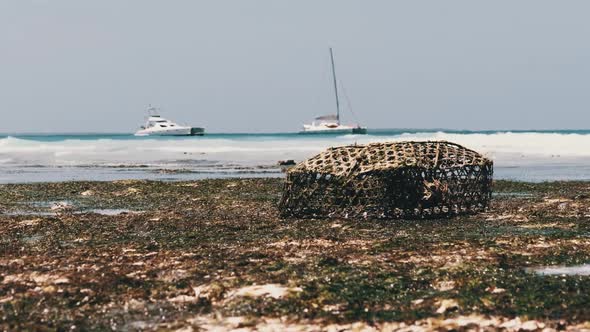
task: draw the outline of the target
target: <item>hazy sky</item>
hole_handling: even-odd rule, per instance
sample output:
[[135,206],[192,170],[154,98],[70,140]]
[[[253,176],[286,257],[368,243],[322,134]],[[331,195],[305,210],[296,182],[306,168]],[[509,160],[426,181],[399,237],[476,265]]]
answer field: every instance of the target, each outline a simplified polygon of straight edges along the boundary
[[[337,72],[361,124],[374,128],[538,129],[549,128],[590,128],[590,1],[512,1],[369,1],[273,0],[149,1],[143,0],[53,1],[1,0],[0,11],[0,132],[132,132],[142,123],[148,102],[162,107],[163,115],[182,123],[205,127],[210,131],[270,132],[295,131],[316,115],[333,112],[334,104],[330,73],[328,47],[334,47]],[[347,110],[343,118],[355,122]]]

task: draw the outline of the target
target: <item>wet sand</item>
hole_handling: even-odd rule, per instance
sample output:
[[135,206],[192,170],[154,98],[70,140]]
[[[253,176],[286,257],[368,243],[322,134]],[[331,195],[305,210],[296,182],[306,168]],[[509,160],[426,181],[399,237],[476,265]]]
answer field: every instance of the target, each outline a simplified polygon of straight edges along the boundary
[[496,181],[492,206],[487,213],[444,220],[319,220],[279,219],[277,207],[282,185],[282,179],[231,179],[183,182],[118,181],[114,182],[79,182],[0,185],[0,330],[44,329],[51,330],[171,330],[253,328],[306,330],[368,328],[393,329],[411,326],[446,329],[502,326],[507,329],[583,328],[590,319],[590,276],[535,273],[536,267],[585,265],[590,262],[590,182],[527,183]]

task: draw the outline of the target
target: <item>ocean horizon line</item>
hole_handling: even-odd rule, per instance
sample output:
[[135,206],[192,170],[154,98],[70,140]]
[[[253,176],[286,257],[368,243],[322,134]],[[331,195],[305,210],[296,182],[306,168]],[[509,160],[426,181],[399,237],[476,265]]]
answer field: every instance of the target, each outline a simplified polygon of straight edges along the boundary
[[[574,134],[590,134],[590,128],[586,129],[462,129],[440,128],[368,128],[368,134],[415,133],[425,132],[426,133],[433,133],[437,132],[450,133],[468,134],[472,133],[477,134],[518,133],[560,133],[565,134],[569,133]],[[134,132],[120,132],[116,131],[112,132],[105,131],[71,132],[0,132],[0,137],[32,137],[36,136],[40,137],[47,136],[134,136]],[[205,135],[296,135],[300,133],[297,131],[287,131],[281,132],[263,131],[257,132],[233,131],[214,131],[212,132],[206,132]]]

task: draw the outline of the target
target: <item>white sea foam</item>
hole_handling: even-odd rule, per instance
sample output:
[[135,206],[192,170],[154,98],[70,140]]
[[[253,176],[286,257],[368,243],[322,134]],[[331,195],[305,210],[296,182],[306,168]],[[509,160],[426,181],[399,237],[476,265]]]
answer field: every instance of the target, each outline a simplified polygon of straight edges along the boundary
[[[185,139],[121,138],[80,139],[76,138],[65,139],[45,138],[28,139],[9,137],[0,139],[0,183],[13,182],[79,180],[133,178],[181,178],[185,179],[209,177],[242,176],[245,171],[247,176],[280,176],[280,171],[276,168],[271,175],[268,169],[257,167],[275,165],[278,160],[292,159],[299,161],[310,157],[331,146],[405,140],[445,140],[455,142],[482,153],[495,161],[496,178],[503,178],[534,181],[575,179],[582,180],[590,179],[590,134],[531,133],[476,133],[462,134],[438,132],[390,135],[350,135],[342,136],[252,135],[215,135]],[[171,175],[167,173],[153,174],[158,168],[178,168],[190,170],[192,174]],[[111,166],[128,166],[127,170],[119,169],[105,170]],[[147,170],[133,166],[148,166]]]
[[191,159],[225,161],[249,164],[256,163],[269,164],[285,158],[300,160],[311,156],[330,146],[360,143],[407,140],[446,140],[458,143],[483,153],[503,165],[518,165],[532,163],[562,162],[580,158],[590,158],[590,135],[574,134],[538,133],[452,134],[442,132],[432,133],[405,134],[393,136],[368,136],[352,135],[336,137],[271,137],[242,139],[212,138],[171,140],[149,139],[136,140],[116,139],[83,140],[75,139],[51,142],[8,137],[0,140],[0,165],[36,165],[59,166],[137,164],[168,164]]

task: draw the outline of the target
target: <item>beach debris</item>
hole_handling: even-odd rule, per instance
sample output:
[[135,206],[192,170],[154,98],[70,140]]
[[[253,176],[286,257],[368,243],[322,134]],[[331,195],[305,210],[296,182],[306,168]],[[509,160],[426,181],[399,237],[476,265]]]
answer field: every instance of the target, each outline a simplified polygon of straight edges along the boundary
[[19,222],[19,225],[22,226],[34,226],[41,222],[43,220],[40,218],[35,218],[33,219],[23,220]]
[[439,305],[439,307],[436,311],[436,313],[441,314],[445,313],[446,311],[458,309],[459,305],[457,301],[453,299],[444,299],[442,300],[437,302],[437,305]]
[[179,186],[184,187],[189,187],[196,188],[200,186],[201,185],[197,182],[191,182],[187,183],[183,183],[179,184]]
[[126,190],[128,192],[126,193],[132,194],[136,194],[140,192],[140,190],[136,188],[131,187]]
[[125,301],[124,308],[125,312],[133,311],[137,311],[142,310],[145,308],[145,303],[143,300],[139,300],[132,298],[131,299],[126,302]]
[[437,282],[433,287],[439,291],[443,291],[442,292],[451,290],[455,288],[456,286],[455,282],[451,280],[452,281],[443,281]]
[[22,266],[26,265],[25,264],[24,260],[19,258],[20,259],[13,259],[8,262],[9,265]]
[[29,274],[20,274],[10,275],[4,276],[4,281],[3,279],[2,284],[6,284],[28,282],[33,282],[37,284],[47,285],[48,284],[55,284],[57,285],[62,284],[66,284],[70,283],[70,279],[66,277],[57,275],[43,273],[37,272],[33,272]]
[[200,297],[195,296],[183,295],[179,295],[175,297],[173,297],[168,299],[169,302],[176,303],[185,303],[198,302],[199,298]]
[[158,279],[164,282],[174,282],[180,280],[181,280],[190,276],[190,274],[187,270],[181,269],[168,269],[163,271],[158,274]]
[[79,195],[84,196],[91,196],[95,195],[95,192],[92,190],[87,190],[83,192]]
[[365,145],[354,145],[331,148],[324,152],[297,165],[289,170],[283,193],[279,206],[282,217],[341,218],[380,218],[384,219],[405,218],[430,218],[480,212],[487,208],[492,195],[493,162],[474,151],[453,143],[444,141],[429,141],[419,142],[409,141],[390,143],[376,143]]
[[544,323],[533,320],[523,321],[518,317],[515,318],[505,322],[498,326],[504,329],[512,331],[533,331],[541,329],[545,327]]
[[133,187],[128,187],[127,189],[120,191],[114,193],[114,196],[128,196],[135,195],[141,193],[141,190]]
[[410,302],[414,305],[417,306],[423,303],[424,303],[424,299],[420,298],[422,299],[417,299]]
[[209,300],[214,300],[218,297],[222,295],[223,291],[219,289],[218,285],[213,285],[203,284],[203,285],[192,287],[193,295],[182,294],[174,297],[168,298],[168,301],[172,303],[193,303],[198,302],[204,299]]
[[70,211],[73,209],[73,205],[67,202],[57,202],[53,204],[52,204],[50,208],[51,211],[60,212],[65,212]]
[[270,297],[276,299],[282,298],[291,292],[299,292],[304,291],[298,287],[286,287],[282,285],[278,284],[266,284],[264,285],[257,285],[247,286],[239,289],[229,294],[227,298],[236,297],[250,297],[254,298],[259,297]]
[[87,213],[92,213],[101,215],[110,216],[122,215],[141,214],[145,212],[141,211],[135,211],[127,209],[91,209],[83,211]]
[[492,287],[487,287],[486,290],[487,291],[493,294],[500,294],[506,292],[506,289],[502,288],[499,288],[494,286]]
[[6,303],[11,301],[15,298],[12,296],[8,296],[0,298],[0,304]]
[[[345,323],[322,323],[318,321],[306,320],[293,321],[282,318],[262,317],[250,322],[251,317],[241,316],[228,317],[217,314],[199,315],[187,319],[187,323],[196,325],[206,331],[226,331],[233,330],[248,331],[252,330],[261,331],[296,331],[300,332],[315,331],[431,331],[452,331],[456,330],[463,331],[494,331],[503,323],[509,322],[507,331],[525,331],[536,325],[540,331],[547,325],[539,321],[513,322],[502,317],[486,316],[473,314],[441,319],[431,317],[410,322],[368,322],[360,321]],[[578,328],[585,327],[581,323]],[[547,331],[554,331],[552,328]]]
[[[498,326],[500,323],[500,319],[493,317],[486,317],[474,314],[467,316],[460,316],[453,318],[448,318],[441,322],[442,321],[437,322],[433,320],[430,320],[437,323],[438,327],[447,329],[452,330],[459,328],[470,327],[477,327],[481,328]],[[429,322],[429,320],[425,320],[421,321],[414,322],[414,326],[418,326],[423,325],[420,323],[425,323]]]
[[[111,182],[114,184],[125,185],[129,185],[136,184],[141,182],[141,180],[137,180],[128,179],[124,180],[116,180]],[[143,167],[142,165],[141,167]],[[147,167],[146,165],[145,167]]]

